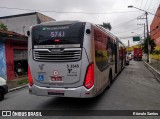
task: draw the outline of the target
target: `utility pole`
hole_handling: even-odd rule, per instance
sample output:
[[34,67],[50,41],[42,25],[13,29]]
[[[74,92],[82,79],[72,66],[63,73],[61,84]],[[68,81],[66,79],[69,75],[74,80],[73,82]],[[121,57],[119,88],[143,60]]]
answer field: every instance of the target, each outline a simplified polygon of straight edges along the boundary
[[132,6],[128,6],[128,8],[133,8],[137,9],[141,11],[144,11],[145,13],[146,18],[140,18],[142,19],[146,19],[147,35],[147,39],[146,37],[147,43],[147,62],[150,62],[150,50],[149,39],[149,35],[148,22],[148,13],[149,13],[158,17],[160,17],[160,16],[156,15],[141,9],[133,6],[131,5]]
[[150,12],[148,12],[142,9],[132,6],[134,5],[129,5],[131,6],[128,6],[128,8],[134,8],[139,10],[145,12],[146,18],[145,17],[146,21],[147,33],[147,39],[146,37],[147,43],[147,47],[148,45],[147,50],[147,55],[148,53],[147,58],[147,62],[151,63],[150,62],[150,50],[151,46],[149,44],[149,39],[150,39],[149,35],[148,22],[148,13],[157,17],[160,18],[160,15],[154,14]]
[[150,50],[149,39],[149,35],[148,22],[148,12],[145,12],[145,18],[143,17],[144,18],[140,17],[136,19],[145,19],[146,21],[147,35],[147,37],[145,37],[145,24],[137,24],[140,25],[144,25],[144,41],[146,38],[147,46],[147,62],[151,63],[150,62]]
[[150,62],[150,50],[149,39],[149,35],[148,22],[148,12],[145,12],[146,17],[146,21],[147,33],[147,40],[146,38],[147,42],[147,48],[148,46],[147,50],[148,48],[147,52],[148,56],[147,54],[147,62],[151,63]]
[[143,24],[144,26],[144,41],[146,39],[145,34],[145,23]]
[[143,25],[144,27],[144,41],[146,39],[145,34],[145,23],[141,24],[136,24],[139,25]]

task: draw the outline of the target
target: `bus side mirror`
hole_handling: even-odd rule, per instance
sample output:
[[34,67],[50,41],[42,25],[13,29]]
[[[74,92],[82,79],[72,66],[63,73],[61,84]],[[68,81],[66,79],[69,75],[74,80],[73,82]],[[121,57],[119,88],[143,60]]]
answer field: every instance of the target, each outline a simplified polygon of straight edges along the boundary
[[30,36],[30,31],[27,31],[27,35]]

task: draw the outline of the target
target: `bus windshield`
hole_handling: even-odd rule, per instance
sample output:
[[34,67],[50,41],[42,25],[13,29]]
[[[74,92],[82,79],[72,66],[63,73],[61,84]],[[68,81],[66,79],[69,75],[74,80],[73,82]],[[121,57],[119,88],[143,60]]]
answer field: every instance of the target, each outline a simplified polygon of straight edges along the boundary
[[39,25],[35,27],[33,27],[32,32],[33,45],[47,45],[64,44],[80,44],[80,46],[82,46],[84,33],[84,28],[85,24],[81,22],[82,23],[77,23],[69,25],[65,25],[61,26],[63,25],[49,26],[45,26]]

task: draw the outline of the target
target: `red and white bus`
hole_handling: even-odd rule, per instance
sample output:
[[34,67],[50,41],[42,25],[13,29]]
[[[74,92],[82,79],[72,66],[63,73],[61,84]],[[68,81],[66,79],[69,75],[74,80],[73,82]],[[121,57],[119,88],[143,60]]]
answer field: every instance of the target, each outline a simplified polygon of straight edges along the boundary
[[43,23],[31,27],[30,34],[28,42],[28,63],[29,65],[28,70],[29,86],[29,90],[30,94],[45,96],[73,97],[82,98],[87,98],[94,97],[101,93],[107,86],[110,87],[112,81],[116,76],[125,66],[125,47],[123,43],[119,39],[113,35],[107,30],[97,25],[90,23],[86,22],[72,21],[54,21],[52,22]]

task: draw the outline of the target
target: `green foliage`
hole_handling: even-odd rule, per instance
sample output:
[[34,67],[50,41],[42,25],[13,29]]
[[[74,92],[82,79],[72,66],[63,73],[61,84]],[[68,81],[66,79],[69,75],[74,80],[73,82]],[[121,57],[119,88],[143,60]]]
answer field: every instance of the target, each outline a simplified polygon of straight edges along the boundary
[[7,26],[2,23],[0,23],[0,30],[4,30],[7,31],[8,30]]
[[156,55],[160,54],[160,50],[155,50],[151,53]]
[[99,25],[109,30],[113,29],[112,28],[110,23],[104,23],[104,21],[102,25]]
[[21,80],[20,80],[16,83],[20,85],[24,84],[28,84],[28,80],[27,79],[23,79]]
[[149,41],[149,45],[151,46],[151,50],[150,53],[152,54],[154,50],[156,45],[154,41],[154,40],[149,37],[148,38],[147,37],[142,45],[142,48],[144,53],[148,53],[148,46],[147,41]]

